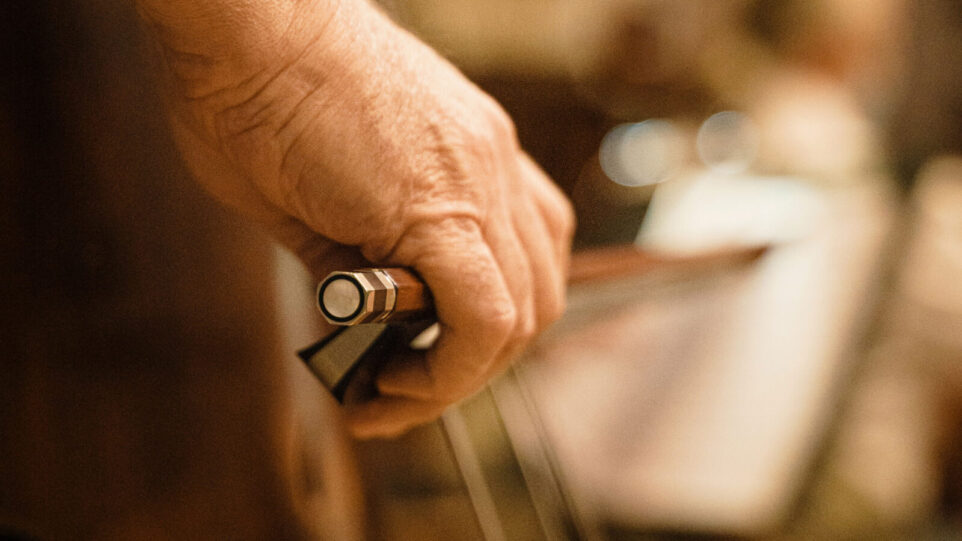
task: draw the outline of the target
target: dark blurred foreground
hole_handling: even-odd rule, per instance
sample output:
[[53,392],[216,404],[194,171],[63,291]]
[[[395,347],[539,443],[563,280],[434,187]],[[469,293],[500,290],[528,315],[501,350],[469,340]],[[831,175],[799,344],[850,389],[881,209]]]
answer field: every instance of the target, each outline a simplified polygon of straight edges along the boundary
[[751,1],[701,2],[491,1],[387,2],[393,15],[453,59],[514,115],[522,143],[571,196],[579,214],[578,248],[635,242],[651,250],[690,253],[741,245],[772,244],[770,254],[752,266],[639,277],[572,290],[569,313],[511,373],[440,421],[394,442],[347,443],[331,401],[291,353],[321,333],[310,307],[311,285],[295,261],[208,199],[189,179],[167,134],[152,51],[130,7],[109,2],[7,3],[0,6],[0,108],[2,341],[7,347],[0,386],[0,532],[44,539],[218,538],[451,539],[666,539],[694,537],[780,539],[937,539],[958,536],[962,514],[962,407],[962,235],[962,80],[957,3]]

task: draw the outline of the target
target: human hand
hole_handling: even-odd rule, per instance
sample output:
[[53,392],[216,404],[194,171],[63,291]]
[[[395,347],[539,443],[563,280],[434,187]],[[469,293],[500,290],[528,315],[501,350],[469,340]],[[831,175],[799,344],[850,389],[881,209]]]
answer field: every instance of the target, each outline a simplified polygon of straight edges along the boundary
[[[256,0],[234,1],[233,17],[216,24],[218,11],[181,21],[171,12],[159,14],[142,5],[145,18],[157,27],[172,76],[171,97],[175,133],[186,160],[198,179],[218,198],[265,226],[276,238],[296,252],[318,278],[335,269],[374,265],[411,266],[431,288],[442,333],[430,351],[389,359],[377,377],[378,398],[346,407],[348,425],[358,437],[390,436],[437,417],[449,405],[475,392],[489,379],[504,369],[534,336],[562,314],[573,217],[567,200],[519,147],[511,121],[500,107],[435,53],[364,2],[345,0],[324,4],[291,2],[290,11],[254,10],[260,19],[252,23],[243,10]],[[191,24],[205,27],[208,39],[194,40]]]

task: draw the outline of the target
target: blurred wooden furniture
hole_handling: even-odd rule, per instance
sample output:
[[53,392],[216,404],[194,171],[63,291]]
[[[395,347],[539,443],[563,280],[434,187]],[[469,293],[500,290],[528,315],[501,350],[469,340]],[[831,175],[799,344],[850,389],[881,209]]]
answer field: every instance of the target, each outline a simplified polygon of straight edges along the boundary
[[[328,538],[329,517],[313,503],[338,482],[325,479],[323,433],[339,434],[317,388],[308,393],[313,425],[302,424],[304,405],[293,402],[290,370],[300,368],[279,341],[275,311],[274,254],[267,240],[210,200],[189,178],[170,139],[150,53],[132,3],[95,0],[48,3],[13,0],[0,5],[0,225],[0,341],[5,346],[0,381],[0,534],[45,539],[300,539],[307,535]],[[346,486],[339,501],[358,503]]]

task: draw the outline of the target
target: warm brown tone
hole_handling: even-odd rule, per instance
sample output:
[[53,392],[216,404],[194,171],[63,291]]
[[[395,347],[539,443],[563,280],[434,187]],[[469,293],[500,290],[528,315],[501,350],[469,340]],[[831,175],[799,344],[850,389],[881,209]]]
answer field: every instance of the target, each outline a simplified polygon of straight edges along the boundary
[[410,271],[400,268],[389,268],[384,270],[397,285],[397,295],[393,314],[399,317],[403,317],[413,312],[420,312],[431,307],[432,302],[430,294],[420,279]]
[[207,198],[188,177],[170,140],[136,16],[129,3],[104,0],[70,0],[56,3],[12,1],[0,4],[0,203],[0,342],[4,347],[0,385],[0,535],[12,531],[45,539],[287,539],[305,536],[295,503],[320,487],[293,423],[293,407],[274,331],[271,259],[267,242]]
[[[696,270],[717,265],[734,265],[753,262],[767,251],[767,246],[728,249],[693,255],[671,255],[642,250],[631,245],[597,248],[575,253],[572,257],[568,279],[568,284],[577,284],[614,279],[622,277],[643,275],[649,273],[668,271]],[[422,312],[431,308],[430,295],[422,281],[406,268],[388,268],[382,270],[391,276],[397,285],[397,304],[391,319],[401,319],[407,312]]]

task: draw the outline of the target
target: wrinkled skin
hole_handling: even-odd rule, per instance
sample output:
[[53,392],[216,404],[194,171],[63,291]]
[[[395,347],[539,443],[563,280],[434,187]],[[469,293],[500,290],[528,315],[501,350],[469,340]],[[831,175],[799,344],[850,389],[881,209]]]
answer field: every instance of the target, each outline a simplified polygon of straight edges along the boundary
[[378,399],[347,407],[348,425],[358,437],[391,436],[436,417],[449,405],[475,392],[508,364],[533,337],[562,314],[573,217],[567,200],[519,147],[511,121],[498,105],[434,52],[363,1],[223,0],[196,4],[185,0],[140,0],[139,9],[161,43],[169,73],[172,125],[185,159],[200,182],[218,198],[260,224],[299,255],[318,278],[334,269],[371,264],[413,266],[433,291],[442,332],[436,345],[423,355],[392,359],[377,376]]

